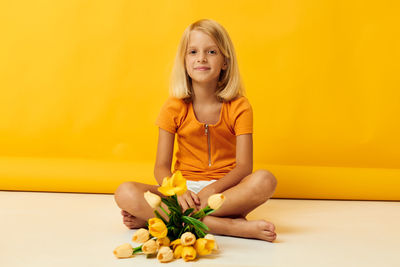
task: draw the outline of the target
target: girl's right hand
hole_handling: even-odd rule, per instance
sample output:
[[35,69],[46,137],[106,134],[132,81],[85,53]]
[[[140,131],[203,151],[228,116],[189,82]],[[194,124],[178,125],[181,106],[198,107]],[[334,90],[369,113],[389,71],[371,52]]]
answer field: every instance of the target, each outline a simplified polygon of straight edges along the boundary
[[196,211],[197,206],[200,205],[200,199],[197,195],[197,194],[189,190],[188,189],[185,193],[179,196],[178,197],[178,201],[182,208],[183,212],[187,209],[190,208],[195,208]]

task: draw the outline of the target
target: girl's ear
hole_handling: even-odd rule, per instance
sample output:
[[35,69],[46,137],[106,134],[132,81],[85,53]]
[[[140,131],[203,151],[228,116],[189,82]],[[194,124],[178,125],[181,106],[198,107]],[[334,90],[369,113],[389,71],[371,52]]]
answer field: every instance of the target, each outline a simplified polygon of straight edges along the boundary
[[222,67],[222,70],[226,70],[228,67],[228,65],[226,61],[225,61]]

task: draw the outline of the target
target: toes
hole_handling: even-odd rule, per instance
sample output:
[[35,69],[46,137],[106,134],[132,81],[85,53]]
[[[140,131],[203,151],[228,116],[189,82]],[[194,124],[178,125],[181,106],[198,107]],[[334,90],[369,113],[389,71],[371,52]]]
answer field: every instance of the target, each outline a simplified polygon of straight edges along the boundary
[[268,236],[272,236],[277,234],[275,232],[267,231],[263,231],[264,234]]
[[125,222],[134,222],[137,220],[135,218],[131,217],[124,217],[123,220]]
[[267,221],[263,221],[262,226],[260,226],[264,229],[263,230],[269,231],[273,233],[275,232],[275,228],[274,224],[271,224],[273,223]]
[[275,232],[275,228],[274,224],[273,224],[269,222],[268,223],[269,227],[268,225],[268,230],[272,232]]
[[264,235],[264,239],[270,242],[274,241],[276,238],[276,234],[274,233],[272,233],[268,231],[268,233],[267,231]]
[[135,217],[126,211],[125,210],[121,210],[121,214],[125,217],[125,216],[128,217]]
[[123,219],[124,224],[126,222],[134,222],[135,220],[135,218],[133,217],[124,216]]

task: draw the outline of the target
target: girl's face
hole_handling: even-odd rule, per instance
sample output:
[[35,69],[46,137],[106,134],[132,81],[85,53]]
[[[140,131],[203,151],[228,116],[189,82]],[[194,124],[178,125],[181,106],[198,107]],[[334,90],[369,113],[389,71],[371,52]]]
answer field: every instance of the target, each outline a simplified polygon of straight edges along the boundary
[[224,57],[220,51],[217,45],[211,37],[201,31],[195,30],[190,31],[188,46],[185,57],[186,69],[188,75],[192,78],[192,82],[203,83],[218,82],[221,70],[226,70],[227,68]]

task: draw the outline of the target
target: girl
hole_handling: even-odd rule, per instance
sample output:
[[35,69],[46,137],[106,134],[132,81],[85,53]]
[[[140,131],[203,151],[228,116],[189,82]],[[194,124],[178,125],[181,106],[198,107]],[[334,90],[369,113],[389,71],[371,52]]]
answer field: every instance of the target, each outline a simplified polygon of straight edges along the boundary
[[[177,134],[178,149],[174,169],[180,170],[187,181],[188,191],[177,199],[184,210],[190,207],[197,209],[205,207],[209,196],[221,192],[226,196],[226,200],[221,208],[211,215],[205,217],[203,221],[210,229],[210,233],[250,238],[255,238],[272,242],[276,237],[275,228],[273,224],[264,220],[249,221],[245,218],[247,214],[268,200],[273,194],[277,183],[275,178],[269,171],[261,170],[252,173],[253,163],[253,143],[252,139],[253,123],[252,109],[246,97],[244,97],[234,47],[226,30],[215,21],[205,19],[193,23],[185,30],[178,48],[172,75],[171,96],[165,103],[156,121],[159,128],[159,139],[154,174],[157,181],[160,185],[164,177],[172,175],[171,170],[175,134]],[[147,190],[160,195],[156,186],[132,182],[125,182],[119,186],[115,193],[116,203],[122,210],[124,224],[130,228],[144,227],[146,221],[154,216],[152,208],[146,202],[143,195]]]

